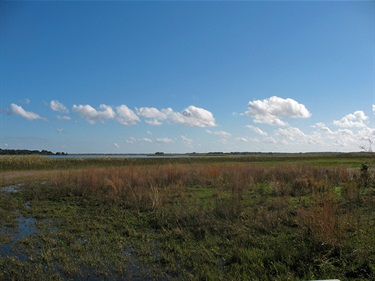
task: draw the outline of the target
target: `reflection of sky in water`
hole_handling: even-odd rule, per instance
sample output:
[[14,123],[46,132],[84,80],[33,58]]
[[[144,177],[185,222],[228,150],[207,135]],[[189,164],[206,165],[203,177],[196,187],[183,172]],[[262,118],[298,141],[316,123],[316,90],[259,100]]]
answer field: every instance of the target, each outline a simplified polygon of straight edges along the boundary
[[23,186],[21,185],[23,184],[19,184],[15,185],[12,185],[4,187],[1,188],[0,191],[6,192],[13,193],[19,192],[19,187]]
[[[25,237],[33,234],[37,232],[37,229],[35,225],[36,219],[34,218],[25,218],[24,216],[20,215],[17,219],[18,225],[17,229],[17,233],[13,236],[13,240],[10,243],[3,245],[0,246],[0,255],[10,256],[14,256],[18,258],[19,260],[24,262],[27,261],[27,256],[18,252],[14,251],[13,249],[16,243],[21,239]],[[0,232],[3,234],[8,233],[8,234],[12,233],[11,231],[3,230]]]

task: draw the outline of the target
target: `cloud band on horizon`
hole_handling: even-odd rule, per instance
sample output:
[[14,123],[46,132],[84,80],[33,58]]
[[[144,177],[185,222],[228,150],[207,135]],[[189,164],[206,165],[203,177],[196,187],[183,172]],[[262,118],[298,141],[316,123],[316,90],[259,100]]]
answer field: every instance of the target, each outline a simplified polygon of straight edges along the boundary
[[89,123],[94,124],[98,121],[104,122],[107,119],[113,119],[117,116],[116,120],[121,124],[126,126],[133,125],[141,121],[139,117],[146,118],[146,124],[158,126],[165,120],[172,124],[180,124],[192,127],[211,127],[216,126],[215,119],[212,113],[208,110],[191,105],[183,110],[182,112],[177,112],[170,108],[159,110],[155,108],[150,108],[146,107],[136,108],[135,112],[123,104],[123,105],[116,107],[116,113],[112,107],[101,103],[98,110],[89,105],[73,105],[73,111],[77,113]]

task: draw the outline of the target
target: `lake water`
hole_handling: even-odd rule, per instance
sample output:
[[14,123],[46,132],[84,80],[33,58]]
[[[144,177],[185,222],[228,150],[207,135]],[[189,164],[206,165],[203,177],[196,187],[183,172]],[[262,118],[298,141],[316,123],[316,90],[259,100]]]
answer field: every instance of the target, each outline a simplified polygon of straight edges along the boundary
[[47,155],[43,157],[58,159],[85,158],[137,158],[187,158],[192,156],[185,154],[169,154],[163,155],[143,154],[71,154],[67,155]]

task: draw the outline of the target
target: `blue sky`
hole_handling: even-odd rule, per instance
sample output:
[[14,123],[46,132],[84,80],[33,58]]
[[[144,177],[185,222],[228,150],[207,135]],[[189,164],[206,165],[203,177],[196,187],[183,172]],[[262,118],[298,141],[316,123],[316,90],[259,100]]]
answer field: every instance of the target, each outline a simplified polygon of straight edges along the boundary
[[374,1],[264,1],[214,2],[182,1],[150,2],[102,1],[28,2],[1,1],[0,76],[0,149],[43,149],[73,153],[123,153],[239,151],[281,152],[332,151],[356,151],[374,139],[375,87],[375,14]]

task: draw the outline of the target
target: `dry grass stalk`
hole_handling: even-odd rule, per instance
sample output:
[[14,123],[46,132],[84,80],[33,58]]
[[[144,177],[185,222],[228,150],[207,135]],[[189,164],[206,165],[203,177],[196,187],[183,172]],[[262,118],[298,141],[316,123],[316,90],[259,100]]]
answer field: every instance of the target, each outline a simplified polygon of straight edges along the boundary
[[342,237],[342,229],[340,221],[340,211],[339,207],[337,203],[331,200],[325,200],[320,204],[314,204],[313,206],[306,208],[301,208],[298,213],[298,218],[303,227],[306,229],[311,236],[315,237],[316,240],[323,244],[335,245],[341,241]]

